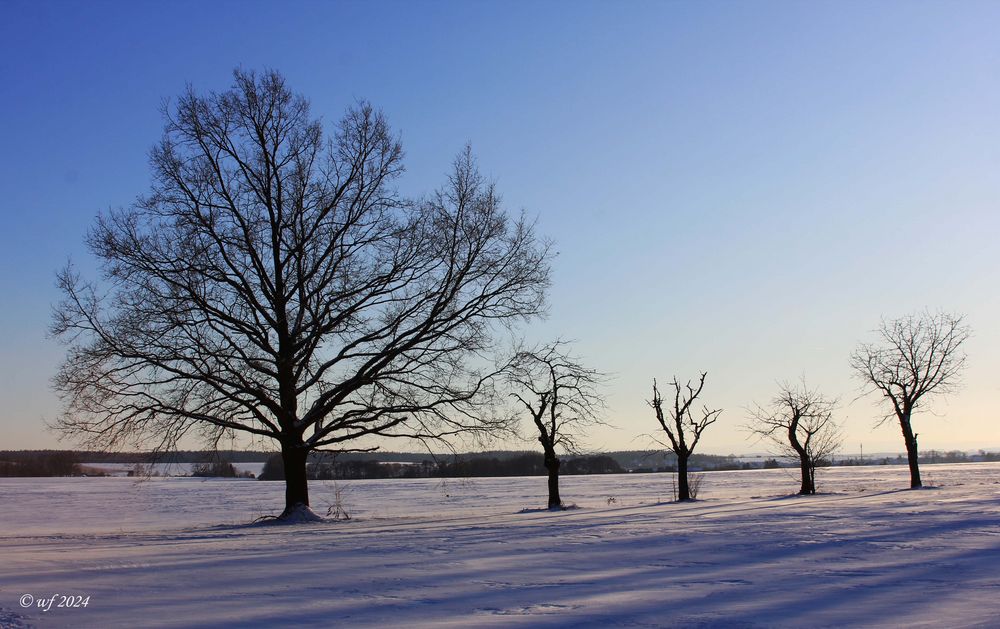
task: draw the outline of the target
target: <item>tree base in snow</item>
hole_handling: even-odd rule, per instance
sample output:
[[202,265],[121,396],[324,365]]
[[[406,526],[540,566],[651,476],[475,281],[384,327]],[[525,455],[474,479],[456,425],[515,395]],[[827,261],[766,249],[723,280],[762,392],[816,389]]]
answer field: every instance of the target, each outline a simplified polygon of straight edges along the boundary
[[522,509],[517,513],[533,513],[556,512],[571,510],[576,510],[580,508],[574,503],[572,504],[564,505],[557,507],[535,508],[526,508]]
[[287,523],[298,523],[321,522],[327,521],[324,518],[317,514],[307,505],[302,504],[298,504],[285,510],[277,519],[282,522]]
[[299,504],[291,508],[285,510],[280,516],[264,516],[255,520],[252,524],[257,525],[298,524],[307,523],[316,523],[329,522],[333,521],[317,514],[308,506],[303,504]]

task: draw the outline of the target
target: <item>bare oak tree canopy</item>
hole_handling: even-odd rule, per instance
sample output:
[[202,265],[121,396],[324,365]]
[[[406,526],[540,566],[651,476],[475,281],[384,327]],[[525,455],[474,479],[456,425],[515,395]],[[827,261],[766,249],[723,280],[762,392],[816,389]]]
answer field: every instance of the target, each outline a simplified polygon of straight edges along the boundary
[[580,453],[580,439],[587,428],[603,423],[600,416],[605,406],[598,389],[603,374],[583,365],[581,361],[568,353],[565,342],[557,341],[536,349],[519,351],[515,354],[508,372],[508,380],[513,389],[511,395],[528,411],[543,451],[545,467],[548,473],[548,509],[558,509],[562,507],[558,481],[560,464],[559,452]]
[[305,460],[312,449],[337,448],[364,436],[444,437],[461,431],[486,428],[481,411],[498,373],[475,366],[488,364],[497,328],[542,314],[549,280],[548,243],[538,240],[531,223],[508,216],[495,189],[480,176],[469,149],[459,155],[445,185],[428,199],[406,200],[391,186],[403,169],[403,150],[382,114],[363,102],[351,108],[327,138],[304,98],[289,91],[281,74],[235,71],[231,90],[201,96],[189,88],[166,114],[164,138],[151,150],[152,190],[128,207],[99,217],[86,242],[101,264],[102,282],[86,282],[69,266],[57,278],[65,299],[56,308],[52,330],[69,348],[54,382],[65,403],[58,429],[103,448],[150,440],[167,448],[192,431],[210,439],[235,431],[275,439],[280,445],[287,479],[285,517],[309,505]]
[[758,406],[750,411],[751,417],[750,430],[757,435],[774,443],[783,454],[798,458],[801,476],[800,495],[816,494],[815,470],[818,463],[835,452],[841,445],[842,436],[838,425],[834,422],[833,413],[836,402],[814,389],[810,389],[804,381],[800,385],[781,384],[779,392],[768,407]]
[[670,443],[664,444],[676,455],[678,470],[678,501],[691,500],[691,495],[688,474],[688,462],[706,428],[717,420],[723,409],[710,410],[706,405],[701,409],[697,417],[691,408],[701,395],[708,372],[702,372],[697,386],[693,386],[690,380],[682,386],[675,376],[671,384],[674,390],[673,404],[664,413],[663,400],[655,380],[653,384],[653,399],[647,403],[654,409],[655,416],[660,427],[667,435]]
[[879,392],[891,406],[891,411],[884,416],[879,424],[894,418],[898,420],[906,447],[911,479],[911,488],[922,487],[919,469],[917,435],[912,426],[912,414],[925,405],[925,399],[955,390],[966,359],[961,347],[971,334],[970,328],[964,324],[962,317],[944,313],[932,313],[926,312],[889,321],[883,320],[878,330],[879,342],[861,344],[852,355],[850,362],[857,375],[864,383],[865,392]]

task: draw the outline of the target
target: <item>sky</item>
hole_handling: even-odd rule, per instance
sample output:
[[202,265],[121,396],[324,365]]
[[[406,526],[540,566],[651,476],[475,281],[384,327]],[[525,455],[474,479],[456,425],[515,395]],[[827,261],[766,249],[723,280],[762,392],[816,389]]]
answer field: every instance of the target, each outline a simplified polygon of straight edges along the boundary
[[68,261],[95,270],[82,241],[97,212],[127,205],[149,187],[148,151],[162,132],[161,105],[190,85],[202,92],[229,88],[234,67],[278,69],[329,125],[360,98],[380,107],[401,136],[407,156],[402,190],[419,195],[440,187],[454,157],[468,141],[513,213],[523,209],[556,244],[549,317],[523,331],[529,341],[566,337],[590,366],[607,373],[608,424],[586,439],[591,449],[646,449],[656,425],[649,405],[652,380],[689,379],[708,371],[704,402],[725,412],[703,437],[701,452],[722,454],[766,451],[744,429],[750,405],[772,398],[780,381],[801,379],[839,399],[848,452],[903,451],[898,426],[874,426],[883,411],[877,398],[862,398],[847,361],[853,348],[872,337],[878,321],[928,309],[963,314],[973,331],[961,388],[913,420],[923,449],[1000,448],[1000,295],[1000,38],[1000,4],[993,2],[168,2],[4,1],[0,23],[0,191],[0,448],[72,447],[44,427],[60,410],[49,382],[66,350],[46,334],[57,293],[54,273]]

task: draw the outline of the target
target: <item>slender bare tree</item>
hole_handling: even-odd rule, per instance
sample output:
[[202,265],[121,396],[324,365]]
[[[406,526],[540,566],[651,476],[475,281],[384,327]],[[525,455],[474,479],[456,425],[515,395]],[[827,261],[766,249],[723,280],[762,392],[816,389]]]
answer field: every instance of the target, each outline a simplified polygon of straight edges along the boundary
[[816,494],[815,476],[817,464],[833,454],[842,444],[842,434],[832,415],[837,403],[815,389],[809,389],[804,380],[798,386],[786,383],[779,384],[779,392],[767,408],[759,405],[750,411],[750,423],[748,427],[754,434],[773,443],[782,454],[798,458],[801,476],[800,495]]
[[235,71],[233,88],[202,97],[189,88],[165,114],[164,139],[151,150],[152,190],[129,207],[100,217],[88,237],[89,248],[101,263],[102,282],[87,282],[68,266],[57,278],[65,299],[56,307],[52,331],[68,345],[68,354],[54,381],[65,403],[57,428],[101,448],[142,444],[171,449],[185,434],[247,433],[279,442],[286,476],[285,517],[310,513],[305,463],[310,450],[344,448],[361,437],[443,438],[468,430],[489,430],[480,420],[499,374],[487,368],[498,328],[542,314],[549,280],[549,245],[537,238],[532,223],[508,216],[494,187],[480,176],[469,149],[459,155],[443,188],[419,202],[402,198],[391,185],[403,169],[401,145],[381,114],[364,101],[349,110],[328,138],[303,97],[292,93],[279,73]]
[[508,381],[513,390],[511,394],[528,412],[543,450],[545,467],[548,473],[548,509],[562,509],[559,487],[560,452],[575,454],[581,451],[581,439],[589,428],[604,423],[600,417],[605,407],[599,388],[604,376],[595,370],[584,366],[581,361],[568,353],[568,343],[561,340],[536,348],[516,352],[508,370]]
[[654,409],[656,419],[668,438],[669,443],[659,442],[674,453],[677,459],[678,501],[691,500],[691,494],[688,476],[688,461],[706,428],[717,420],[723,409],[710,410],[707,406],[703,406],[697,418],[692,410],[692,406],[701,394],[708,372],[702,372],[697,386],[693,386],[690,380],[682,386],[675,376],[671,384],[674,389],[673,405],[664,412],[663,401],[654,378],[653,387],[653,399],[647,403]]
[[897,419],[902,433],[907,452],[912,489],[922,487],[918,462],[918,434],[912,428],[912,415],[924,406],[926,399],[952,391],[957,387],[966,359],[961,347],[972,331],[963,321],[963,317],[949,314],[926,312],[893,320],[883,320],[877,331],[879,342],[861,344],[851,356],[850,363],[856,374],[863,381],[864,393],[879,392],[892,408],[878,423]]

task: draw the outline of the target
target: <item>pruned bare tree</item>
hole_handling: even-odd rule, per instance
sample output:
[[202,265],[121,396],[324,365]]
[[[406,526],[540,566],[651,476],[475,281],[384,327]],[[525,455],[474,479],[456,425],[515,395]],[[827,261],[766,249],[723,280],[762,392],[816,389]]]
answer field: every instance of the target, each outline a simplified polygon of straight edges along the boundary
[[568,342],[558,340],[537,348],[517,351],[507,372],[512,395],[528,412],[543,450],[545,467],[548,473],[548,509],[562,509],[559,487],[560,452],[575,454],[581,451],[581,440],[589,428],[604,423],[601,418],[605,405],[599,390],[603,377],[601,373],[583,365],[581,361],[568,352]]
[[653,408],[660,427],[666,434],[669,442],[659,442],[677,457],[678,501],[684,501],[692,499],[688,476],[688,461],[706,428],[717,420],[723,409],[710,410],[707,406],[703,406],[696,417],[692,407],[701,394],[708,372],[702,372],[697,386],[693,386],[690,380],[683,386],[675,376],[671,384],[674,390],[673,404],[664,411],[662,398],[655,379],[653,385],[653,398],[647,403]]
[[101,282],[86,282],[69,266],[57,278],[65,299],[56,308],[52,331],[68,345],[68,354],[54,381],[65,407],[56,428],[101,448],[142,444],[170,448],[186,434],[243,433],[276,440],[280,445],[286,479],[285,517],[310,512],[305,463],[311,450],[348,448],[360,438],[404,436],[437,440],[470,430],[490,430],[484,410],[500,374],[488,368],[498,329],[541,314],[549,281],[549,244],[539,240],[530,221],[508,217],[493,186],[481,177],[469,149],[459,155],[444,187],[428,198],[414,202],[401,197],[391,183],[403,170],[403,150],[382,114],[364,101],[350,109],[327,138],[304,97],[292,93],[279,73],[236,71],[232,89],[202,97],[189,88],[165,114],[164,139],[151,150],[152,190],[129,207],[99,217],[86,242],[103,269]]
[[898,421],[906,447],[912,488],[922,487],[918,462],[918,435],[912,428],[912,415],[924,406],[926,399],[953,391],[959,383],[958,379],[967,359],[961,347],[971,334],[971,330],[963,321],[963,317],[949,314],[925,312],[892,320],[883,320],[877,331],[879,342],[861,344],[851,356],[850,363],[856,374],[863,382],[863,393],[879,392],[892,409],[878,421],[879,425],[894,418]]
[[798,458],[801,476],[800,495],[816,494],[815,475],[817,464],[826,459],[839,449],[842,442],[842,434],[840,428],[833,418],[836,401],[825,396],[816,389],[809,389],[804,380],[796,385],[785,383],[779,384],[779,392],[767,407],[756,405],[750,412],[750,423],[747,427],[759,437],[767,440],[776,446],[781,454]]

